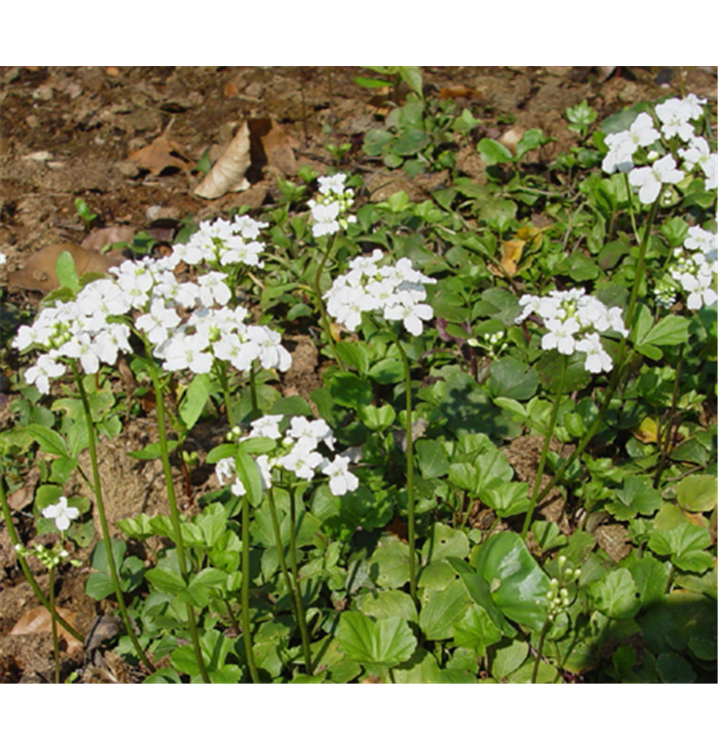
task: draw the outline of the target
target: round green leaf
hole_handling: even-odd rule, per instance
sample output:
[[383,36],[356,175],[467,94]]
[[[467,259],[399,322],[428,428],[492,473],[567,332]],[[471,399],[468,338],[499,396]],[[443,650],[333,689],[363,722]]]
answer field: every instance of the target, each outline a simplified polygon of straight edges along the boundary
[[361,612],[344,612],[341,616],[336,636],[339,648],[347,657],[369,668],[383,667],[390,668],[408,660],[416,649],[417,642],[408,625],[401,617],[392,617],[375,622]]
[[620,569],[610,573],[603,579],[592,584],[590,588],[591,595],[593,596],[596,608],[606,616],[613,619],[626,619],[634,616],[639,611],[641,604],[641,598],[634,579],[628,570]]
[[367,406],[373,402],[373,393],[370,382],[352,373],[344,372],[334,374],[330,386],[330,392],[332,397],[337,404],[350,408],[356,409],[362,406]]
[[708,512],[715,508],[718,495],[718,479],[713,475],[700,474],[686,477],[677,484],[676,489],[677,502],[681,508],[690,512]]
[[508,619],[540,631],[546,619],[546,596],[549,582],[548,578],[528,551],[520,536],[511,532],[502,532],[490,538],[480,546],[474,563],[477,571],[489,585],[491,600]]

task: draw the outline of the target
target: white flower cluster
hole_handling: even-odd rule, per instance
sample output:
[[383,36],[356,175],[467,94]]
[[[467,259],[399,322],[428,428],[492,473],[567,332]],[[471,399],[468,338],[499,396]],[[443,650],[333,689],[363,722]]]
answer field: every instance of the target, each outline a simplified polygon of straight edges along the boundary
[[375,249],[371,257],[359,256],[349,262],[350,271],[336,279],[324,298],[327,302],[327,312],[350,331],[355,331],[360,324],[362,312],[379,312],[388,320],[402,321],[407,331],[415,336],[423,332],[423,322],[432,319],[433,311],[430,305],[425,303],[426,295],[425,284],[437,283],[435,279],[426,276],[414,269],[409,259],[403,257],[394,265],[378,266],[383,254],[381,250]]
[[600,340],[599,333],[612,330],[624,336],[629,334],[623,323],[621,307],[608,308],[598,299],[588,294],[582,288],[565,291],[551,291],[547,297],[525,295],[519,300],[523,310],[514,322],[521,323],[534,312],[542,318],[548,331],[542,338],[541,347],[545,350],[557,349],[561,354],[570,355],[577,351],[586,353],[585,369],[591,373],[608,372],[614,367],[611,358],[604,350]]
[[[278,426],[284,417],[280,415],[268,415],[253,421],[248,435],[239,438],[239,443],[250,438],[263,437],[278,441],[278,445],[271,455],[259,455],[255,461],[259,471],[264,489],[272,487],[272,469],[279,468],[305,480],[312,480],[318,471],[329,477],[329,487],[333,495],[340,496],[357,489],[359,483],[357,477],[349,471],[350,459],[344,455],[334,455],[331,460],[318,450],[322,442],[329,450],[334,451],[334,440],[331,428],[321,419],[310,420],[300,416],[293,417],[287,430],[283,435]],[[231,491],[238,496],[245,495],[245,488],[235,473],[235,458],[229,457],[218,461],[215,471],[220,484],[225,485],[231,483]]]
[[201,223],[197,232],[192,235],[187,243],[175,245],[172,257],[189,265],[197,265],[204,262],[216,267],[225,267],[239,263],[260,268],[264,266],[260,256],[265,250],[263,243],[258,240],[260,231],[268,225],[246,216],[236,216],[230,221],[219,218],[212,222],[206,221]]
[[126,262],[110,270],[114,277],[93,281],[81,289],[75,300],[43,308],[32,326],[21,326],[12,344],[18,349],[39,348],[47,350],[25,374],[26,383],[35,384],[41,393],[49,393],[49,380],[65,374],[64,360],[79,360],[85,373],[97,373],[101,363],[114,365],[119,351],[129,352],[132,317],[137,330],[143,332],[167,371],[188,369],[195,373],[207,373],[211,368],[213,359],[228,361],[240,371],[247,371],[256,358],[265,367],[286,370],[291,366],[291,356],[281,345],[281,335],[264,326],[247,325],[243,322],[248,312],[243,307],[225,308],[232,295],[223,272],[211,271],[200,275],[196,282],[179,282],[173,271],[179,259],[171,257]]
[[348,214],[354,199],[354,191],[344,186],[347,175],[340,173],[331,176],[318,177],[320,196],[315,200],[308,201],[313,221],[312,232],[315,237],[333,234],[342,229],[346,229],[347,225],[356,221],[356,217]]
[[[606,136],[605,143],[610,148],[603,161],[602,168],[609,174],[617,170],[628,173],[629,183],[639,190],[639,200],[644,204],[651,204],[659,197],[664,185],[678,183],[698,166],[705,175],[705,189],[716,189],[717,171],[717,155],[711,152],[706,140],[696,134],[691,121],[700,119],[704,115],[703,106],[706,102],[692,94],[682,99],[668,99],[654,108],[660,124],[660,130],[656,128],[653,118],[646,112],[639,113],[628,130]],[[675,137],[688,146],[677,151],[682,163],[679,169],[673,154],[666,152],[665,143]],[[633,159],[641,148],[647,149],[642,158],[649,165],[636,167]]]
[[687,307],[691,310],[698,310],[705,306],[713,305],[718,299],[715,288],[718,271],[718,264],[716,248],[716,234],[698,227],[691,227],[685,240],[683,248],[677,248],[674,254],[675,260],[671,265],[669,272],[672,277],[688,295],[686,302]]

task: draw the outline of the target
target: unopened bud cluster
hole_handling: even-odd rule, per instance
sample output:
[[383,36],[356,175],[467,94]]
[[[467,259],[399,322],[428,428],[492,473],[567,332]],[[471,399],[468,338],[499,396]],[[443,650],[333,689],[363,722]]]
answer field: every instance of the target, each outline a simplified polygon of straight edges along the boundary
[[54,569],[64,562],[68,562],[75,567],[82,565],[81,561],[73,559],[69,559],[70,553],[62,547],[59,541],[54,547],[48,548],[41,544],[36,544],[31,548],[24,547],[22,544],[15,545],[15,550],[18,556],[24,558],[33,557],[37,557],[47,569]]
[[567,558],[563,555],[558,558],[558,577],[552,579],[549,583],[549,590],[546,595],[547,603],[547,616],[549,621],[553,622],[557,616],[566,611],[569,607],[572,601],[572,596],[568,587],[577,581],[581,574],[581,568],[566,567]]

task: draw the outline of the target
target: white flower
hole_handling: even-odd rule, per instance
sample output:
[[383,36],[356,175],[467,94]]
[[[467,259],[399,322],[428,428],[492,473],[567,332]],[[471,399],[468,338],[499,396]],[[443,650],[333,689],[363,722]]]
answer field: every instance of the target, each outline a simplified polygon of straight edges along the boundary
[[334,496],[341,496],[347,493],[356,490],[359,484],[358,478],[348,470],[349,462],[349,458],[340,455],[335,457],[333,461],[322,468],[322,472],[330,478],[329,484],[330,490]]
[[286,435],[296,440],[300,440],[304,438],[313,440],[317,443],[322,440],[330,449],[334,450],[334,442],[333,433],[331,429],[323,419],[309,420],[302,416],[292,417],[289,430],[288,428]]
[[266,415],[253,421],[251,424],[252,429],[247,437],[266,437],[274,440],[278,440],[282,437],[278,426],[282,419],[282,415]]
[[316,237],[332,234],[340,230],[340,226],[337,220],[340,212],[340,206],[337,201],[326,204],[315,203],[312,207],[310,212],[315,223],[312,228],[312,234]]
[[211,307],[215,302],[219,305],[225,305],[231,299],[231,292],[225,281],[227,274],[216,272],[209,272],[199,277],[198,281],[199,289],[199,299],[202,305],[206,307]]
[[561,354],[569,355],[577,351],[588,352],[585,368],[591,372],[609,371],[612,367],[612,363],[605,353],[600,342],[599,333],[611,330],[625,337],[628,333],[623,322],[622,311],[619,307],[608,308],[598,299],[585,293],[583,288],[564,291],[551,291],[547,297],[542,298],[530,295],[523,295],[520,301],[524,311],[515,319],[517,323],[523,322],[529,314],[535,312],[542,317],[548,331],[542,338],[541,346],[545,350],[558,350]]
[[402,322],[407,331],[414,335],[420,335],[423,331],[423,322],[433,318],[433,310],[430,305],[423,303],[426,296],[425,284],[437,282],[414,269],[409,258],[402,258],[394,265],[378,267],[377,263],[382,257],[381,250],[375,250],[371,257],[359,257],[350,261],[350,271],[336,279],[330,289],[324,296],[327,301],[327,312],[350,331],[354,331],[360,325],[363,312],[378,312],[387,320],[397,320]]
[[688,309],[695,310],[701,309],[704,305],[709,306],[713,304],[717,301],[718,297],[714,288],[713,279],[713,274],[709,271],[703,272],[700,271],[694,275],[687,273],[683,274],[680,278],[680,282],[684,290],[690,293],[686,302]]
[[257,344],[260,352],[259,357],[262,367],[269,369],[274,368],[284,371],[288,370],[291,366],[292,359],[290,354],[281,344],[281,338],[280,334],[264,326],[251,326],[248,330],[248,334],[253,342]]
[[177,334],[156,350],[157,355],[164,359],[164,369],[171,372],[187,368],[197,374],[210,372],[213,360],[212,355],[203,351],[208,343],[200,336],[190,336],[182,334]]
[[644,112],[638,115],[628,130],[606,136],[605,142],[609,147],[609,152],[604,158],[602,166],[605,171],[610,174],[617,169],[624,173],[633,167],[633,154],[641,147],[649,146],[660,139],[660,133],[655,129],[652,118]]
[[316,442],[313,437],[309,438],[304,437],[297,441],[290,452],[278,460],[278,464],[283,468],[294,473],[297,477],[308,480],[312,479],[314,475],[314,469],[325,461],[324,457],[319,453],[313,450],[316,446]]
[[147,335],[148,340],[153,344],[159,345],[166,341],[172,330],[178,326],[181,321],[174,309],[165,307],[163,299],[153,299],[151,303],[149,313],[138,317],[135,324],[138,329],[144,331]]
[[0,265],[5,265],[7,262],[7,256],[3,253],[0,252]]
[[684,176],[683,172],[677,169],[674,158],[669,154],[654,162],[651,166],[633,169],[629,174],[629,181],[631,185],[639,188],[639,200],[644,204],[652,204],[658,197],[664,184],[674,184],[680,182]]
[[61,495],[57,504],[49,506],[42,510],[42,514],[45,518],[54,519],[56,527],[60,531],[64,531],[68,529],[72,520],[79,516],[79,509],[72,507],[68,507],[67,498]]
[[339,173],[332,176],[320,176],[318,179],[320,193],[326,196],[334,194],[343,194],[345,190],[344,183],[348,175]]
[[610,356],[606,353],[601,344],[600,339],[597,333],[591,333],[576,344],[575,350],[585,352],[587,356],[585,365],[585,369],[589,372],[598,373],[602,371],[609,372],[613,366]]
[[551,323],[549,332],[542,337],[541,349],[548,350],[557,349],[562,354],[571,355],[576,347],[576,342],[573,335],[578,332],[580,328],[578,321],[574,318],[569,318],[564,321],[556,320]]
[[49,380],[63,375],[65,371],[65,366],[57,362],[51,355],[44,354],[39,356],[35,366],[28,368],[25,373],[25,381],[29,384],[34,384],[40,393],[49,394]]
[[694,129],[689,120],[695,116],[695,105],[690,101],[677,99],[673,98],[655,106],[655,110],[657,115],[663,124],[661,128],[664,136],[668,138],[676,135],[684,141],[690,141],[694,136]]

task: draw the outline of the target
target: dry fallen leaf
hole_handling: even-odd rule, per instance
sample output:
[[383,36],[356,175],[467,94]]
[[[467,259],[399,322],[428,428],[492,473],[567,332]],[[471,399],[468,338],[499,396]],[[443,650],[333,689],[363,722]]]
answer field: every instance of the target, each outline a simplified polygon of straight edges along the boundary
[[[8,635],[26,635],[52,632],[52,619],[46,608],[41,605],[25,613],[16,623]],[[64,641],[64,650],[68,653],[82,651],[82,644],[65,630],[62,626],[58,624],[58,635],[61,647]],[[74,627],[75,623],[75,613],[69,610],[57,607],[57,613],[65,620]]]
[[239,192],[248,188],[250,184],[245,175],[251,163],[251,154],[249,128],[247,122],[245,121],[225,151],[199,185],[193,192],[200,198],[213,199],[219,198],[229,192]]
[[450,98],[454,99],[461,98],[481,98],[481,93],[475,90],[459,84],[460,85],[453,85],[441,88],[438,93],[440,99],[445,99]]
[[[523,253],[523,249],[526,243],[525,240],[519,239],[504,241],[502,249],[502,257],[499,265],[502,267],[508,276],[515,276]],[[498,268],[490,267],[491,273],[496,276],[502,276],[504,275]]]
[[8,284],[24,289],[47,293],[59,287],[59,283],[56,273],[56,266],[57,260],[61,253],[67,251],[73,256],[78,277],[88,272],[107,273],[109,268],[120,264],[125,259],[120,251],[112,251],[104,255],[72,243],[53,243],[34,253],[22,268],[8,275]]
[[632,434],[640,441],[644,443],[653,443],[657,442],[658,433],[658,426],[657,421],[649,417],[645,417],[637,427],[632,430]]
[[108,245],[121,242],[131,243],[134,238],[135,232],[133,227],[116,225],[94,230],[86,237],[82,240],[81,247],[87,250],[100,251]]
[[250,135],[250,144],[252,164],[252,169],[259,171],[265,164],[278,170],[285,176],[297,175],[297,165],[294,153],[288,137],[280,125],[268,118],[257,118],[248,120]]
[[194,165],[184,152],[180,145],[167,137],[171,125],[171,121],[164,133],[156,138],[150,145],[129,154],[128,160],[136,163],[142,168],[147,170],[157,177],[167,168],[176,168],[187,173],[191,172]]
[[34,500],[34,493],[40,478],[40,469],[35,465],[31,470],[25,479],[25,483],[22,487],[8,495],[7,500],[8,504],[12,510],[18,512],[22,510]]
[[598,71],[600,80],[607,80],[613,73],[616,69],[617,66],[596,66],[596,70]]

